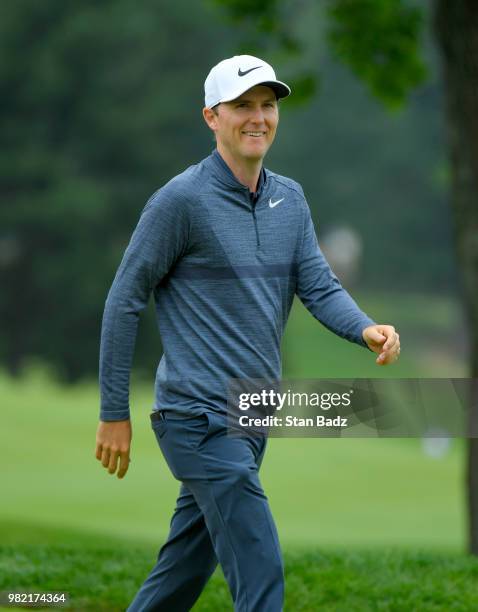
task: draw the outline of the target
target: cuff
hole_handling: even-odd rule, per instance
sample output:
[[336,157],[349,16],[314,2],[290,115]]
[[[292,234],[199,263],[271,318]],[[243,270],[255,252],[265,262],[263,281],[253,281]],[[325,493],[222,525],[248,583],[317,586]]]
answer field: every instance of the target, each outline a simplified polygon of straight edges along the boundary
[[374,321],[370,319],[366,319],[365,321],[362,321],[358,327],[359,332],[357,338],[357,344],[367,349],[372,352],[371,350],[363,339],[363,330],[368,327],[371,326],[377,325]]
[[100,420],[105,422],[114,421],[126,420],[130,419],[130,413],[129,409],[118,410],[114,410],[100,409]]

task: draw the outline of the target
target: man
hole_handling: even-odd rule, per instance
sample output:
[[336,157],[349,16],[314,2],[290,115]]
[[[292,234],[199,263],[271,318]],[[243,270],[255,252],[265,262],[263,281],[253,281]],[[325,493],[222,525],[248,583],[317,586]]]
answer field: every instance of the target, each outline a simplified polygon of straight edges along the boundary
[[399,337],[392,326],[375,324],[361,311],[331,271],[318,246],[312,220],[301,187],[296,182],[266,170],[261,163],[275,137],[279,117],[278,100],[291,94],[288,86],[277,79],[272,67],[261,59],[245,55],[223,60],[211,70],[205,82],[204,119],[216,138],[217,148],[209,157],[171,180],[148,200],[108,295],[103,319],[100,361],[102,403],[95,455],[109,472],[121,478],[127,473],[131,438],[129,414],[129,376],[134,348],[138,316],[153,291],[164,352],[157,371],[155,408],[151,416],[152,426],[165,459],[181,486],[168,540],[159,553],[158,561],[127,610],[180,612],[190,610],[219,561],[230,588],[237,612],[280,612],[283,604],[283,563],[275,526],[258,475],[266,444],[266,436],[228,437],[226,425],[226,386],[229,379],[280,379],[280,342],[295,293],[314,316],[334,333],[378,352],[377,363],[385,366],[399,357]]

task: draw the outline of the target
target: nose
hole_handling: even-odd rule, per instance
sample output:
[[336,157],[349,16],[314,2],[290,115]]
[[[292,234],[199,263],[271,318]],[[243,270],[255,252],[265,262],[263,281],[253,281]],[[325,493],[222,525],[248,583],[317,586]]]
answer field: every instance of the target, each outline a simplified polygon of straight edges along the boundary
[[264,113],[262,108],[259,104],[258,106],[253,108],[251,111],[250,120],[252,123],[259,124],[263,124],[264,122]]

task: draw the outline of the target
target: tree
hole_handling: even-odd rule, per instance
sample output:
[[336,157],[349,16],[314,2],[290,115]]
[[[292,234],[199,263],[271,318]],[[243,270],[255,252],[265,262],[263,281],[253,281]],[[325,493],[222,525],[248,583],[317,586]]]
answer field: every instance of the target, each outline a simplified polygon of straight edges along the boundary
[[[244,29],[227,26],[210,2],[192,4],[187,0],[146,1],[133,6],[130,0],[106,0],[101,3],[22,0],[11,4],[0,22],[0,128],[5,146],[0,151],[0,281],[7,290],[0,292],[0,317],[9,323],[0,328],[0,361],[10,373],[20,374],[30,358],[48,363],[52,372],[70,381],[97,374],[98,340],[105,295],[147,197],[173,176],[209,153],[214,144],[200,114],[203,80],[213,63],[236,50]],[[358,181],[369,209],[379,212],[383,225],[397,232],[414,224],[401,248],[389,260],[390,271],[410,270],[406,279],[396,276],[401,288],[430,286],[447,289],[453,280],[443,187],[432,171],[442,162],[432,137],[437,118],[428,110],[441,93],[435,87],[410,106],[409,116],[395,117],[392,133],[388,116],[374,114],[375,103],[355,94],[355,84],[330,56],[323,69],[334,74],[334,88],[322,118],[321,137],[328,143],[318,152],[312,129],[302,134],[302,156],[286,153],[295,145],[300,113],[291,113],[269,158],[279,172],[282,161],[315,180],[317,160],[327,172],[327,181],[309,181],[313,214],[320,208],[321,225],[354,223],[368,242],[362,258],[368,274],[363,286],[387,287],[377,254],[389,245],[387,231],[369,241],[366,234],[374,229],[364,220],[363,209],[349,201],[348,193]],[[150,376],[161,351],[151,303],[140,325],[134,366]],[[276,24],[293,22],[295,3],[270,3],[263,27],[275,33]],[[284,112],[299,98],[311,93],[315,85],[314,70],[304,70],[294,84],[295,95],[286,101]],[[369,108],[368,120],[357,122],[352,114],[341,115],[350,95],[357,109]],[[278,37],[288,54],[300,48],[287,30]],[[396,73],[397,67],[379,64],[378,84]],[[416,259],[414,236],[427,233],[421,244],[422,256]],[[338,183],[346,188],[336,200],[328,197]],[[361,147],[363,137],[375,142],[364,157]],[[418,168],[426,166],[429,172],[410,172],[410,154]],[[252,26],[263,6],[251,3]],[[429,216],[436,211],[433,232],[427,232]],[[412,142],[406,126],[417,123]],[[386,82],[385,92],[404,89]],[[419,210],[409,205],[415,197],[422,202]],[[385,156],[381,143],[394,141]],[[420,66],[414,63],[409,72],[419,74]],[[390,205],[387,210],[381,204],[385,193]],[[313,7],[325,6],[310,0],[301,0]],[[413,144],[427,140],[428,146],[421,149]],[[399,155],[400,169],[390,161]],[[338,172],[335,160],[345,161]],[[274,6],[283,7],[275,18]]]
[[[471,345],[470,376],[478,380],[478,205],[478,63],[478,8],[473,0],[434,0],[434,30],[436,42],[442,54],[447,97],[446,122],[452,180],[451,201],[454,220],[454,233]],[[418,48],[424,22],[423,10],[404,0],[329,0],[324,3],[328,26],[328,42],[335,55],[348,65],[357,76],[365,82],[371,93],[389,107],[394,108],[404,104],[407,94],[425,78],[425,68]],[[291,4],[277,0],[268,0],[258,3],[253,0],[215,0],[216,4],[222,7],[234,22],[246,25],[247,45],[259,47],[272,43],[278,51],[300,54],[301,48],[298,38],[291,34]],[[468,443],[467,466],[469,549],[472,554],[478,555],[478,440],[470,437]],[[478,426],[478,385],[473,385],[473,395],[470,399],[470,422]],[[303,97],[307,97],[313,90],[311,75],[304,75],[296,84]]]
[[[202,7],[172,0],[160,3],[147,1],[133,6],[129,0],[43,2],[24,0],[9,5],[0,22],[0,128],[4,144],[0,153],[0,275],[4,291],[0,292],[0,316],[4,324],[0,332],[0,359],[10,373],[19,374],[28,355],[43,359],[63,378],[72,382],[82,375],[96,373],[101,317],[107,289],[147,197],[199,156],[205,130],[191,109],[200,108],[202,61],[213,62],[223,41],[214,32]],[[150,370],[161,352],[152,316],[147,327],[141,326],[136,363]]]
[[[435,31],[437,41],[442,53],[447,95],[447,106],[446,119],[451,166],[452,184],[451,199],[455,223],[455,237],[470,339],[470,376],[474,381],[470,403],[470,425],[478,422],[478,347],[478,132],[478,6],[471,0],[435,0]],[[470,437],[468,442],[467,479],[470,550],[473,554],[478,555],[478,439]],[[476,430],[473,425],[470,430]]]

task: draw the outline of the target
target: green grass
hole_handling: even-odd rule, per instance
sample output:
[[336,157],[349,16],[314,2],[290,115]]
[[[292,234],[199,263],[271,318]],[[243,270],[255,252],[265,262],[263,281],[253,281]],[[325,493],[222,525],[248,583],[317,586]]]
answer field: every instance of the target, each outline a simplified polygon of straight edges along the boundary
[[[287,573],[287,610],[394,610],[477,610],[476,561],[463,556],[465,544],[464,440],[453,440],[449,451],[437,460],[426,455],[420,439],[305,439],[270,439],[260,476],[269,499],[286,555]],[[152,383],[132,381],[133,444],[131,469],[123,481],[108,475],[93,456],[98,413],[98,390],[95,382],[68,387],[60,386],[40,368],[33,368],[17,381],[0,374],[0,391],[3,425],[0,432],[2,454],[0,528],[2,589],[15,587],[69,590],[78,610],[120,610],[128,602],[154,562],[157,550],[166,536],[179,486],[167,469],[150,428],[148,415],[153,401]],[[382,297],[364,296],[357,301],[377,320],[394,323],[402,334],[402,360],[392,368],[378,368],[371,353],[333,336],[316,323],[299,304],[294,307],[284,342],[285,362],[284,374],[286,378],[417,377],[465,376],[465,355],[455,338],[461,333],[459,311],[452,300],[404,296]],[[231,610],[229,594],[220,573],[214,577],[195,611]]]
[[[393,550],[347,552],[338,550],[315,549],[308,552],[290,551],[285,553],[286,581],[286,612],[314,612],[318,610],[340,612],[388,611],[393,612],[469,611],[478,609],[478,559],[469,557],[422,552],[408,552]],[[29,546],[1,547],[0,552],[0,590],[68,591],[71,599],[68,609],[80,611],[111,612],[124,610],[145,578],[155,561],[155,551],[142,548],[127,548],[119,541],[117,546],[107,545],[97,542],[96,548],[77,546]],[[226,583],[221,573],[217,570],[194,608],[194,612],[232,612],[232,603]]]
[[[40,538],[38,528],[88,531],[112,537],[122,536],[136,542],[155,544],[165,537],[179,486],[170,473],[161,455],[148,421],[151,392],[136,387],[134,397],[132,463],[126,479],[120,480],[108,474],[93,457],[97,415],[97,391],[94,384],[73,388],[59,387],[37,375],[16,383],[0,377],[0,393],[5,402],[1,413],[8,426],[0,430],[0,441],[4,462],[2,469],[2,503],[0,507],[0,542],[29,542],[28,525],[35,525],[38,540],[48,544],[48,537]],[[270,439],[261,474],[262,482],[270,501],[282,541],[294,545],[347,545],[352,547],[389,545],[406,547],[423,546],[436,549],[460,551],[464,549],[464,495],[462,478],[463,442],[455,439],[449,452],[437,460],[425,455],[419,439],[310,439]]]
[[[98,390],[95,382],[63,388],[40,369],[34,369],[17,381],[0,374],[0,393],[4,426],[0,430],[2,457],[2,503],[0,507],[0,543],[50,543],[59,530],[94,533],[106,537],[128,539],[132,542],[157,545],[166,534],[179,486],[169,473],[150,428],[148,415],[154,398],[152,384],[132,382],[133,443],[131,468],[124,481],[108,475],[93,456],[98,415]],[[261,474],[284,545],[317,546],[381,547],[385,545],[409,548],[419,547],[458,552],[465,549],[465,516],[463,478],[464,441],[454,439],[448,453],[438,460],[425,455],[420,439],[270,439]],[[402,297],[386,298],[366,297],[358,300],[376,319],[404,323],[402,360],[395,367],[377,367],[371,353],[340,339],[321,327],[300,305],[294,307],[285,340],[287,351],[286,377],[383,376],[430,376],[420,358],[424,350],[417,329],[434,330],[436,338],[448,338],[459,321],[456,305],[450,300]],[[446,361],[435,360],[434,376],[454,376],[463,365],[463,355],[454,354],[455,370],[450,372]],[[435,315],[429,316],[425,305],[430,304]],[[391,318],[384,319],[384,311],[391,311]]]

